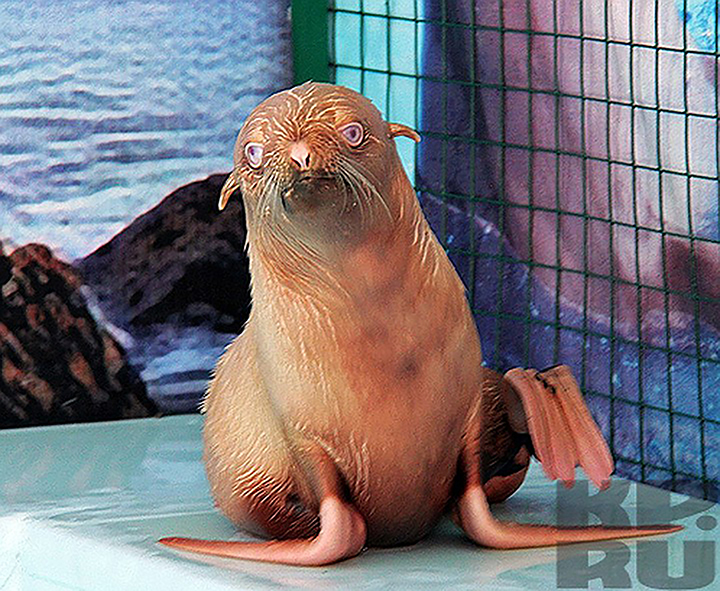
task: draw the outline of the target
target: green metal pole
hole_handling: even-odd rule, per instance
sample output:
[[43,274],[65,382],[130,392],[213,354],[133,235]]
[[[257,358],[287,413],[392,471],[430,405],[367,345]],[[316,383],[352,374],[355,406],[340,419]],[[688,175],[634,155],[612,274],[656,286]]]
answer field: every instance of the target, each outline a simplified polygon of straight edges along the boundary
[[291,5],[294,81],[296,85],[309,80],[320,82],[331,82],[329,51],[328,4],[327,0],[292,0]]

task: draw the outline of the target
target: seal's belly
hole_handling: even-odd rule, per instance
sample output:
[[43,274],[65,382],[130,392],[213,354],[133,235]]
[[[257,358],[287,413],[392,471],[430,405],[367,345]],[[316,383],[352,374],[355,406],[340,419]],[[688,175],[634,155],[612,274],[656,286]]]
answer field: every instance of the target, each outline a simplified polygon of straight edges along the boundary
[[330,363],[305,363],[295,367],[297,374],[275,374],[272,379],[272,399],[289,430],[297,432],[300,439],[306,438],[319,442],[334,460],[347,485],[350,499],[367,521],[369,543],[376,545],[411,543],[424,536],[441,515],[449,500],[461,449],[465,425],[471,408],[481,391],[480,352],[471,332],[462,327],[432,339],[417,331],[377,331],[392,337],[371,339],[367,337],[338,342],[338,353]]
[[[355,505],[366,520],[368,531],[368,542],[372,545],[399,545],[413,543],[425,536],[441,515],[449,500],[456,470],[459,445],[444,441],[435,443],[418,438],[401,442],[389,432],[384,444],[378,442],[367,447],[364,457],[341,457],[337,463],[348,484],[350,495]],[[388,446],[392,446],[392,452],[388,452]]]
[[[307,435],[321,443],[334,460],[347,485],[349,496],[367,522],[369,543],[373,545],[393,545],[413,543],[425,535],[441,515],[449,500],[458,462],[469,405],[462,399],[463,390],[456,385],[442,396],[439,392],[414,391],[408,386],[387,395],[389,399],[383,405],[361,404],[344,413],[341,409],[327,425],[328,430]],[[435,397],[445,398],[444,403],[437,404]]]

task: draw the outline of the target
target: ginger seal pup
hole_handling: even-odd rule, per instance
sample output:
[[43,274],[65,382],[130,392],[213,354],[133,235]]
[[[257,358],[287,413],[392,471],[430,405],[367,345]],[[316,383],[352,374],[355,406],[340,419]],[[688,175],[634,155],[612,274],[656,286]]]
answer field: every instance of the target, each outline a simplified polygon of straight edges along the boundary
[[419,541],[448,510],[469,537],[480,545],[496,548],[531,547],[663,533],[680,529],[674,525],[633,528],[562,528],[501,522],[492,517],[488,503],[505,499],[522,484],[532,453],[540,460],[548,477],[572,483],[577,464],[601,487],[613,472],[613,460],[568,368],[562,365],[545,371],[514,369],[502,376],[482,367],[480,342],[461,281],[426,221],[393,143],[398,135],[420,141],[415,130],[385,121],[367,98],[346,88],[309,82],[268,98],[251,113],[239,135],[234,153],[235,166],[220,196],[220,209],[237,189],[241,192],[246,209],[253,306],[247,326],[219,360],[205,400],[205,462],[212,493],[219,508],[237,527],[266,537],[271,541],[235,542],[164,538],[165,545],[194,552],[299,565],[323,565],[358,555],[365,546],[407,545]]

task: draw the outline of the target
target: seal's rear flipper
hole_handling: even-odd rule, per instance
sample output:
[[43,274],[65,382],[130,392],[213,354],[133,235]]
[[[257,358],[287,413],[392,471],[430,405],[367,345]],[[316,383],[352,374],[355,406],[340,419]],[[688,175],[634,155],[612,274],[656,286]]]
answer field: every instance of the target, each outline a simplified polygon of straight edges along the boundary
[[308,539],[269,541],[265,542],[236,542],[172,537],[159,540],[160,543],[179,550],[225,557],[304,566],[321,566],[358,555],[366,543],[366,528],[364,520],[354,507],[336,497],[328,496],[320,503],[320,532],[316,537]]
[[481,486],[477,484],[472,484],[466,488],[458,502],[456,514],[460,525],[469,537],[478,544],[488,547],[501,549],[528,548],[573,543],[655,535],[674,532],[682,529],[682,526],[672,525],[659,525],[639,527],[582,527],[560,528],[552,526],[501,522],[494,518],[489,508],[486,497]]
[[541,372],[533,369],[525,370],[518,368],[508,371],[503,378],[510,387],[503,390],[512,428],[517,431],[529,433],[534,451],[549,479],[559,479],[569,486],[574,482],[575,466],[580,465],[592,481],[600,488],[606,487],[614,467],[611,454],[601,432],[590,414],[568,366],[560,365]]

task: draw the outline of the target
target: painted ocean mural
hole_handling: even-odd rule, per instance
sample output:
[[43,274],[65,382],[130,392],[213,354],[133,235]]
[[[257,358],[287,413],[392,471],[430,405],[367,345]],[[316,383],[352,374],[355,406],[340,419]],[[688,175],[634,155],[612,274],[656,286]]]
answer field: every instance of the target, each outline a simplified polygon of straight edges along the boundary
[[71,260],[89,254],[176,187],[230,167],[233,141],[246,114],[263,98],[291,82],[287,4],[282,2],[220,1],[207,2],[109,1],[79,1],[61,2],[1,0],[0,5],[0,162],[0,228],[16,242],[41,241]]
[[[28,306],[56,326],[67,326],[62,340],[78,339],[67,351],[68,359],[92,357],[78,328],[60,320],[94,318],[99,331],[122,349],[162,411],[195,411],[210,369],[221,350],[237,331],[240,321],[221,312],[232,303],[233,281],[221,286],[224,264],[243,248],[232,227],[242,227],[241,213],[216,232],[216,244],[204,231],[215,222],[218,184],[232,165],[232,149],[238,129],[251,109],[268,95],[292,84],[288,1],[215,1],[209,2],[0,0],[0,234],[7,277],[11,277],[0,323],[15,327],[32,326],[34,318],[19,312]],[[36,334],[16,328],[17,344],[1,352],[13,369],[17,388],[52,389],[54,377],[21,365]],[[209,266],[216,264],[217,282],[186,317],[178,318],[179,297],[195,297],[188,282],[219,242]],[[74,272],[82,284],[82,308],[65,303],[60,313],[52,304],[61,292],[73,295]],[[107,395],[109,386],[98,385],[97,372],[70,371],[72,383],[93,383],[99,399]],[[151,259],[163,245],[180,254],[149,267],[131,258]],[[133,305],[113,306],[118,294],[132,289]],[[50,247],[50,259],[43,252],[17,249],[31,242]],[[190,188],[167,200],[170,208],[155,208],[173,191],[190,183]],[[57,261],[72,264],[72,272],[53,273]],[[166,214],[177,219],[156,219]]]

